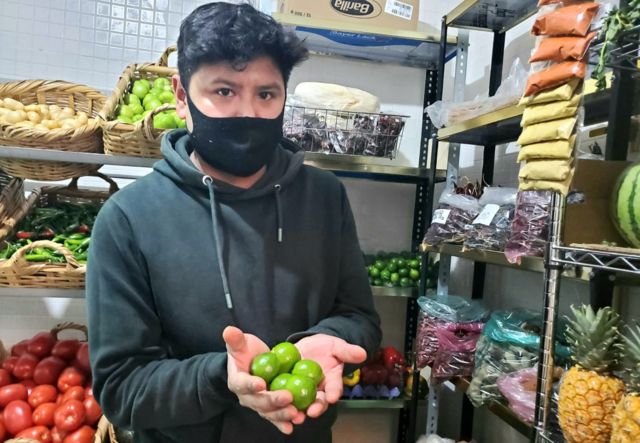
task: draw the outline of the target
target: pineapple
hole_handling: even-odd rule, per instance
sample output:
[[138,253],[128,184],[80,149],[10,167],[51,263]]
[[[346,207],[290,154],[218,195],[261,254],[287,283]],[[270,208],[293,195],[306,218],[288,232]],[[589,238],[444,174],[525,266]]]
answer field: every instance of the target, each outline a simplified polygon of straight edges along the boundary
[[612,375],[612,371],[616,369],[619,363],[622,345],[619,332],[620,316],[609,307],[601,309],[596,314],[590,306],[583,306],[577,309],[572,307],[574,320],[570,320],[567,332],[567,339],[572,348],[575,365],[564,375],[559,391],[558,412],[560,425],[567,443],[609,443],[613,413],[624,392],[624,383]]
[[626,348],[626,355],[630,362],[630,366],[625,370],[628,380],[627,389],[627,393],[617,405],[614,416],[611,443],[633,443],[640,442],[640,326],[636,326],[635,330],[630,328],[630,337],[624,337]]

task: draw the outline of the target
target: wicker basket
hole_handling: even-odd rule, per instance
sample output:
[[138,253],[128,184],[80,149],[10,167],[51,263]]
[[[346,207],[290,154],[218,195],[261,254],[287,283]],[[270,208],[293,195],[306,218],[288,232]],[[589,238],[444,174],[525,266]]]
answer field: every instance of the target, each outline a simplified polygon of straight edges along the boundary
[[104,148],[105,153],[115,155],[121,155],[150,158],[161,158],[160,141],[163,135],[167,130],[153,128],[152,119],[154,114],[168,108],[162,107],[147,115],[145,119],[132,124],[125,123],[115,120],[118,107],[122,104],[125,95],[134,81],[141,79],[147,79],[151,81],[159,77],[169,77],[177,73],[177,68],[167,67],[169,55],[177,49],[174,45],[165,50],[158,62],[149,64],[132,64],[126,67],[119,80],[112,94],[107,100],[100,114],[102,121]]
[[[25,104],[45,104],[71,108],[76,112],[83,111],[91,118],[97,117],[105,102],[105,96],[96,90],[82,85],[58,81],[30,80],[0,84],[0,98],[13,98]],[[0,145],[65,151],[98,153],[102,151],[102,140],[99,120],[94,120],[77,129],[63,129],[43,130],[0,123]],[[101,166],[64,162],[55,162],[34,160],[8,159],[0,159],[0,168],[5,170],[10,176],[40,180],[61,180],[89,174]]]
[[[42,240],[34,242],[19,249],[8,259],[0,261],[0,286],[17,287],[77,289],[84,288],[86,266],[79,263],[68,249],[61,245],[47,240]],[[117,184],[109,178],[99,173],[92,174],[102,178],[110,184],[110,191],[95,191],[78,189],[77,180],[75,177],[67,187],[46,187],[33,193],[28,201],[28,206],[22,210],[23,217],[16,218],[14,226],[36,206],[50,206],[59,203],[84,203],[97,202],[102,203],[119,189]],[[30,251],[37,248],[51,248],[62,254],[66,260],[66,264],[54,263],[28,262],[24,256]]]
[[15,212],[24,206],[26,200],[24,191],[23,180],[19,178],[12,178],[0,174],[0,184],[1,188],[0,195],[0,231],[4,226],[6,220],[8,224],[13,218]]

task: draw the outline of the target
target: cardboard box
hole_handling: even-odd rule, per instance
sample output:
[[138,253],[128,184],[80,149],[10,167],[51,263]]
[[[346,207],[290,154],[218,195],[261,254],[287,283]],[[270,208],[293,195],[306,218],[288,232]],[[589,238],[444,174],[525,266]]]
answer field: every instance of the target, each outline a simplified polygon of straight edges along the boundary
[[417,30],[418,26],[419,6],[420,0],[295,0],[279,0],[278,9],[279,13],[314,19],[330,20],[371,25],[375,27],[402,30]]
[[568,245],[575,243],[582,244],[598,244],[604,241],[615,242],[620,246],[627,245],[618,232],[611,218],[611,199],[615,184],[619,176],[628,165],[628,162],[618,161],[578,160],[575,174],[567,201],[563,234],[563,244]]

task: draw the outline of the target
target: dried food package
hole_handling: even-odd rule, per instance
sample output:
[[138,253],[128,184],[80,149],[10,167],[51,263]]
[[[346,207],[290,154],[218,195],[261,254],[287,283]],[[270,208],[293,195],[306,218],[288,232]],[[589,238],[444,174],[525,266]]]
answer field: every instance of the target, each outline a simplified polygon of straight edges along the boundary
[[539,0],[538,5],[538,7],[557,4],[568,5],[582,2],[583,0]]
[[464,249],[477,249],[503,252],[508,238],[515,210],[515,206],[517,193],[517,189],[511,188],[487,187],[479,201],[482,208],[481,212],[466,231],[464,243]]
[[556,63],[545,69],[531,74],[528,78],[524,94],[526,97],[557,86],[566,83],[575,78],[584,79],[586,72],[586,63],[582,61],[566,61],[564,62]]
[[[474,406],[478,407],[492,401],[499,401],[502,397],[497,383],[499,378],[523,369],[534,367],[538,361],[538,351],[542,326],[542,315],[537,312],[522,310],[514,311],[497,311],[493,313],[484,328],[481,336],[477,344],[475,359],[475,366],[467,395]],[[568,357],[570,353],[565,340],[566,322],[559,320],[556,336],[556,361],[560,363]]]
[[470,225],[479,213],[480,207],[477,198],[469,195],[460,194],[456,194],[450,189],[446,189],[442,194],[439,200],[438,206],[433,215],[431,224],[427,231],[423,240],[423,247],[430,248],[445,243],[462,243],[465,237],[465,231],[468,225]]
[[563,181],[571,176],[573,167],[571,160],[558,160],[541,159],[528,161],[524,164],[519,173],[519,178],[522,180],[534,180],[557,181]]
[[577,122],[576,123],[576,118],[564,118],[566,119],[555,120],[532,125],[525,127],[517,141],[519,145],[524,146],[548,141],[561,140],[570,140]]
[[559,8],[551,12],[542,15],[537,18],[532,28],[532,34],[536,35],[561,36],[586,36],[589,32],[591,24],[597,13],[599,8],[599,4],[594,2],[585,2]]
[[521,98],[519,104],[521,106],[526,106],[542,104],[558,101],[563,101],[570,100],[574,95],[581,83],[581,79],[575,78],[566,83],[548,90],[543,91],[531,96],[526,96]]
[[530,191],[521,191],[518,193],[514,218],[511,225],[511,231],[505,249],[505,255],[510,263],[519,263],[522,256],[542,256],[545,248],[548,235],[549,216],[550,216],[553,192],[532,190]]
[[569,140],[558,140],[532,144],[521,147],[517,160],[519,162],[540,159],[564,159],[566,160],[571,158],[575,144],[576,136],[572,135]]
[[564,101],[558,101],[550,103],[528,106],[525,108],[521,122],[521,126],[529,126],[533,124],[575,116],[577,114],[581,98],[581,94],[575,94],[571,99]]
[[566,179],[561,181],[543,180],[535,180],[521,179],[519,183],[519,191],[537,190],[558,192],[563,195],[567,195],[573,179],[574,169],[572,168],[569,175]]
[[592,32],[583,37],[577,37],[573,36],[565,37],[551,37],[542,39],[529,60],[529,63],[545,61],[553,61],[557,62],[571,60],[581,61],[587,53],[590,43],[597,34],[596,32]]
[[436,332],[438,328],[446,324],[446,322],[438,319],[421,310],[418,316],[418,320],[416,334],[416,364],[419,369],[421,369],[432,364],[435,358],[438,348],[438,342]]
[[436,329],[435,333],[438,341],[438,348],[432,368],[431,375],[432,384],[438,384],[459,377],[467,378],[471,376],[473,371],[475,358],[476,345],[485,323],[465,323],[463,324],[450,324],[442,325]]

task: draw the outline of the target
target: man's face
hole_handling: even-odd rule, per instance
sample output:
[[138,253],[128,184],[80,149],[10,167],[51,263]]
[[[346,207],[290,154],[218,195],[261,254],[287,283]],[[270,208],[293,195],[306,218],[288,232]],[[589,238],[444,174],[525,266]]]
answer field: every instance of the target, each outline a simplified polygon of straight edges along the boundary
[[[282,111],[285,100],[285,89],[284,82],[281,72],[269,57],[260,57],[248,63],[244,70],[237,71],[229,63],[222,63],[203,65],[191,76],[189,87],[189,96],[198,109],[207,116],[220,118],[231,117],[252,117],[273,119],[279,116]],[[180,77],[176,74],[173,78],[173,86],[176,97],[176,112],[181,118],[186,119],[188,129],[192,130],[192,121],[187,104],[185,91],[180,82]]]

